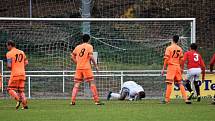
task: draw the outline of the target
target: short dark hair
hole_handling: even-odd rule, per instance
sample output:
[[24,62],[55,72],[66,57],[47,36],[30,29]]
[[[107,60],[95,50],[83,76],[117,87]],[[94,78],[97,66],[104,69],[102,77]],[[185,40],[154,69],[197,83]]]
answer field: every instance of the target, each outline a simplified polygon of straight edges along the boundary
[[15,47],[15,42],[11,40],[8,40],[7,43],[8,47],[9,46]]
[[197,44],[193,43],[190,45],[190,48],[193,50],[197,50],[198,47]]
[[145,92],[144,91],[140,91],[138,94],[140,98],[145,98]]
[[84,34],[83,37],[83,42],[89,42],[90,38],[91,37],[87,34]]
[[179,40],[179,36],[178,35],[174,35],[173,37],[173,41],[176,43],[178,43]]
[[137,95],[135,100],[142,100],[140,99],[145,98],[145,92],[144,91],[140,91]]

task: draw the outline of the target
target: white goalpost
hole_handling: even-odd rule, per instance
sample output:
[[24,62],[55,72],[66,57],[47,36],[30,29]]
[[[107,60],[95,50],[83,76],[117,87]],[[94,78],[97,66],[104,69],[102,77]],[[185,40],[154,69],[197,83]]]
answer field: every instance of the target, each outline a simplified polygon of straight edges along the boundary
[[[29,60],[29,64],[27,68],[26,94],[31,98],[69,98],[73,84],[73,79],[75,67],[70,58],[71,51],[81,42],[81,38],[83,26],[82,22],[90,22],[90,27],[91,43],[94,47],[94,49],[101,72],[95,73],[95,77],[101,97],[105,97],[108,91],[119,91],[122,83],[126,81],[135,81],[140,84],[143,85],[149,98],[156,98],[161,97],[162,83],[163,77],[160,77],[160,70],[162,66],[162,61],[164,50],[170,43],[172,36],[176,34],[180,36],[180,45],[185,52],[191,43],[196,43],[196,18],[14,18],[0,17],[0,39],[1,49],[6,51],[5,43],[9,38],[15,41],[17,47],[25,52]],[[89,96],[85,84],[83,84],[80,90],[79,98],[88,98]],[[2,81],[7,82],[10,73],[4,70]],[[5,54],[5,51],[2,51],[1,54]]]

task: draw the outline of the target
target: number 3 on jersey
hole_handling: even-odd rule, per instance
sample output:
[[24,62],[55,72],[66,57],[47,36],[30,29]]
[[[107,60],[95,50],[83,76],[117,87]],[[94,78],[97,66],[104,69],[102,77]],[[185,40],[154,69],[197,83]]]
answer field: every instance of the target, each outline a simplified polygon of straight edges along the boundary
[[84,47],[79,54],[80,57],[84,56],[85,52],[86,49]]
[[199,61],[199,57],[197,53],[194,53],[194,61],[197,62]]

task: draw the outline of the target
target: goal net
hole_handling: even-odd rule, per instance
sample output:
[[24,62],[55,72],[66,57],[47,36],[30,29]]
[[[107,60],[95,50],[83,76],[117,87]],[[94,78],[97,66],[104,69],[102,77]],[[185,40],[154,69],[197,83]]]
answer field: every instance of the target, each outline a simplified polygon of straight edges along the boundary
[[[72,64],[70,55],[72,50],[79,44],[81,43],[81,38],[84,20],[90,22],[91,43],[94,47],[94,51],[98,53],[98,64],[103,72],[97,74],[96,78],[100,92],[100,96],[104,97],[108,91],[119,91],[121,83],[121,81],[136,81],[142,84],[150,96],[151,97],[156,97],[160,95],[161,84],[163,79],[159,76],[159,72],[154,76],[151,71],[140,72],[131,70],[159,70],[162,66],[163,55],[166,47],[170,44],[172,36],[176,34],[180,36],[180,45],[184,51],[188,49],[190,43],[195,41],[195,19],[191,18],[181,18],[133,19],[110,19],[95,19],[55,18],[0,18],[0,52],[2,59],[6,52],[5,42],[10,39],[15,41],[17,47],[25,52],[29,60],[29,64],[27,70],[32,72],[26,73],[29,75],[33,75],[30,79],[30,84],[26,83],[26,86],[30,86],[31,92],[32,97],[51,98],[66,97],[70,94],[73,82],[73,73],[63,73],[68,76],[61,77],[62,73],[57,71],[70,70],[75,70],[75,65]],[[83,83],[82,88],[81,97],[87,97],[89,90],[87,85]],[[125,70],[124,76],[120,76],[121,72],[114,72],[114,70]],[[153,86],[157,86],[157,94],[152,93],[155,87]],[[125,71],[130,69],[129,73]],[[136,73],[139,76],[135,76]]]

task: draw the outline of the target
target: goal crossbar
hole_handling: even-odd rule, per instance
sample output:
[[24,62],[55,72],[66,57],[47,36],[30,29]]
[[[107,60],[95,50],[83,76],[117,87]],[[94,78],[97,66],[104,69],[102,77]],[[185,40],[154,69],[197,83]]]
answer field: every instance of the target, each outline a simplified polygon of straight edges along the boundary
[[4,20],[7,21],[11,21],[9,20],[16,21],[14,20],[21,21],[74,21],[91,22],[97,22],[102,21],[100,22],[109,21],[122,22],[137,21],[141,22],[142,21],[190,21],[191,23],[191,41],[192,43],[196,43],[196,18],[29,18],[13,17],[0,17],[0,21]]
[[197,19],[195,18],[27,18],[11,17],[0,17],[0,20],[10,20],[27,21],[194,21]]

